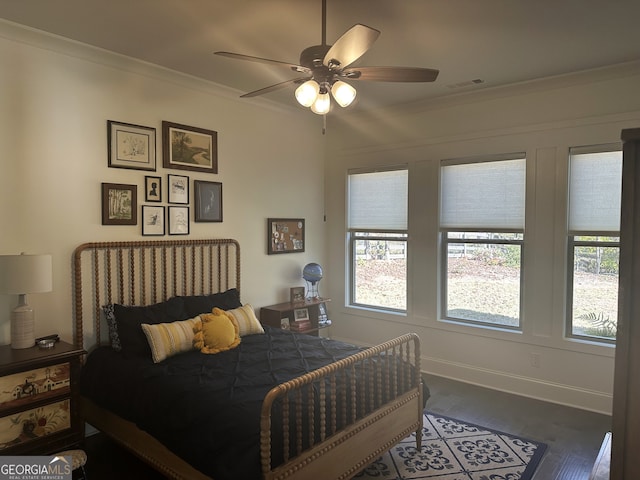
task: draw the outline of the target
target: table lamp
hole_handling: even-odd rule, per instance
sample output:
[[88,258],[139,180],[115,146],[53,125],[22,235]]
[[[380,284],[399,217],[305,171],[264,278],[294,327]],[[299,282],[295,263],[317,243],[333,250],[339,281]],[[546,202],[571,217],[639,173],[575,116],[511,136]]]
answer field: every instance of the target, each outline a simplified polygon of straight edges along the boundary
[[34,311],[26,302],[26,293],[33,293],[48,292],[52,290],[52,255],[28,255],[23,253],[19,255],[0,255],[0,293],[9,294],[19,294],[19,304],[11,311],[11,347],[15,349],[29,348],[35,345],[35,320]]

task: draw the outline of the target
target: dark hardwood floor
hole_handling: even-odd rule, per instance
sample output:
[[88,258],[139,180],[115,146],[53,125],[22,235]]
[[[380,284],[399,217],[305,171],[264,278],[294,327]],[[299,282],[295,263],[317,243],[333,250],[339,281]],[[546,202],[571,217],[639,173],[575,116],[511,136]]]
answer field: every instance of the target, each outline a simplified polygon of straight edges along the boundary
[[[549,447],[535,475],[535,480],[587,480],[606,432],[611,430],[611,417],[599,414],[501,392],[446,379],[441,377],[429,376],[428,381],[431,394],[427,407],[430,411],[520,436],[546,443]],[[163,477],[100,433],[87,438],[85,448],[89,458],[86,467],[88,480],[162,479]]]

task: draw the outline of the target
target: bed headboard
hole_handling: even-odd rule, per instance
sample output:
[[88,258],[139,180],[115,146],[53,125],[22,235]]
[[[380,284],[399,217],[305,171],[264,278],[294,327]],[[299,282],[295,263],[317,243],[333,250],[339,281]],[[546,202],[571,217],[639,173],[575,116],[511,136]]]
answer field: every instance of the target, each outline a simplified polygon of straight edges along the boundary
[[73,255],[74,325],[74,344],[82,348],[100,345],[109,341],[102,337],[102,306],[111,303],[131,305],[146,305],[160,302],[177,295],[202,295],[220,292],[233,288],[240,290],[240,245],[235,239],[200,239],[196,240],[173,240],[85,243],[76,248]]

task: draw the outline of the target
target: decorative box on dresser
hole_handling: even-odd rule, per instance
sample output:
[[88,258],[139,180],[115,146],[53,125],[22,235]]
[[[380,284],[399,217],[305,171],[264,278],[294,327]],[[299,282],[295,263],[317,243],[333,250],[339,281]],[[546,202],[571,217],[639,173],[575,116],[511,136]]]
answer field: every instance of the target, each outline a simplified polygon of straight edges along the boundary
[[78,407],[79,377],[81,358],[86,352],[66,342],[57,341],[52,348],[42,349],[36,346],[25,349],[13,349],[8,345],[0,346],[0,455],[46,455],[78,446],[84,440],[84,427]]
[[[260,322],[264,325],[292,330],[296,331],[295,326],[297,322],[304,325],[307,325],[297,332],[314,335],[318,335],[321,330],[331,325],[331,321],[327,317],[326,303],[331,300],[328,298],[315,298],[313,299],[308,299],[298,302],[286,302],[263,307],[260,309]],[[304,321],[305,315],[308,323]],[[303,314],[302,318],[299,313]]]

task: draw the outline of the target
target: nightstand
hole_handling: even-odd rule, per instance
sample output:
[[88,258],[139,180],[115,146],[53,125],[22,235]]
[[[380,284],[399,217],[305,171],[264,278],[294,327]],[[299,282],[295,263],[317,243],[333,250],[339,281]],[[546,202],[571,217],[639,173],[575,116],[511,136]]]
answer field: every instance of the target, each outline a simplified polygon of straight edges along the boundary
[[[331,300],[328,298],[317,298],[315,299],[309,299],[299,302],[288,302],[262,307],[260,311],[260,320],[262,324],[277,327],[308,334],[319,335],[319,331],[324,328],[330,326],[331,322],[327,317],[326,303]],[[300,329],[296,329],[296,325],[301,325]]]
[[51,348],[45,350],[35,346],[27,349],[13,349],[8,345],[0,346],[0,455],[45,455],[69,448],[77,447],[84,440],[84,425],[80,416],[78,407],[79,377],[81,358],[86,352],[68,343],[59,341]]

